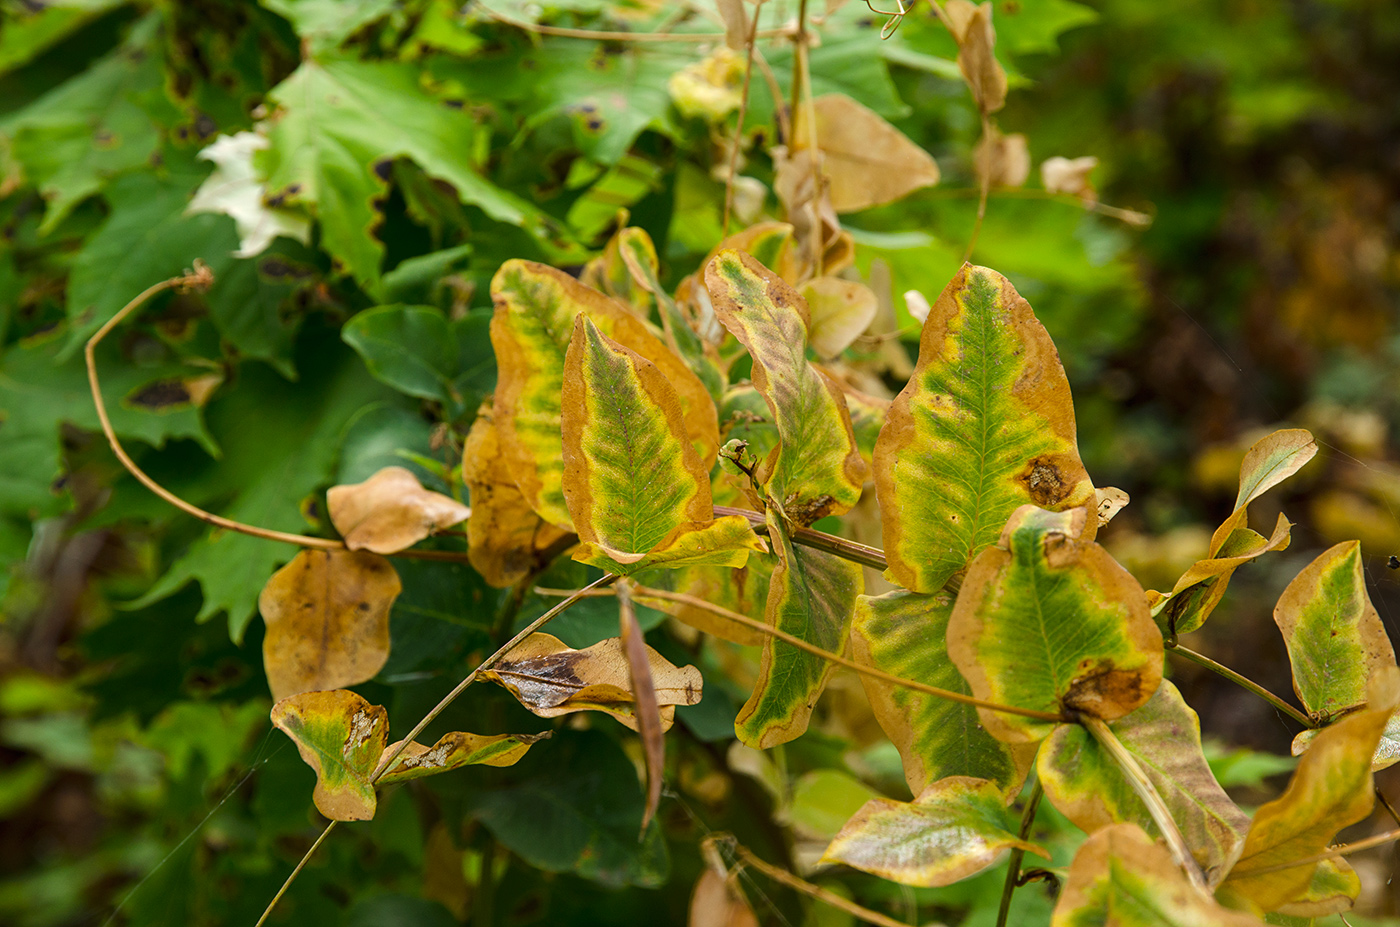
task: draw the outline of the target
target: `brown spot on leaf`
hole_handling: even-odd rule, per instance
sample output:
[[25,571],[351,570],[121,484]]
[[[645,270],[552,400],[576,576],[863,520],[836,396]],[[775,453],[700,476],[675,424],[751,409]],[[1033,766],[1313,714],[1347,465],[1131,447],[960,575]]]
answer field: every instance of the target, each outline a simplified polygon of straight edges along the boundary
[[1021,478],[1033,501],[1044,507],[1052,506],[1064,498],[1069,493],[1070,489],[1061,472],[1054,464],[1047,460],[1037,459],[1030,463],[1027,471]]
[[1157,677],[1139,669],[1126,670],[1117,668],[1111,659],[1105,659],[1096,663],[1087,659],[1079,667],[1081,672],[1071,683],[1062,703],[1066,708],[1104,719],[1117,718],[1146,702],[1152,695],[1152,687],[1159,681]]
[[192,398],[188,389],[181,380],[163,380],[148,384],[129,396],[127,400],[128,404],[150,410],[164,410],[173,406],[189,404]]

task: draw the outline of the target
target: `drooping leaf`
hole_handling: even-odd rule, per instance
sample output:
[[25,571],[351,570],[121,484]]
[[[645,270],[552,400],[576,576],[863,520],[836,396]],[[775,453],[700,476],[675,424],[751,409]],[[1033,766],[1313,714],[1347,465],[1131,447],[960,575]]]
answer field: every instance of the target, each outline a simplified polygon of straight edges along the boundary
[[[965,265],[940,295],[923,326],[918,364],[912,377],[892,404],[875,450],[875,481],[883,519],[884,545],[893,580],[914,592],[933,593],[997,537],[1010,514],[1026,502],[1058,511],[1095,503],[1094,489],[1077,453],[1074,414],[1068,382],[1049,336],[1008,280],[992,270]],[[1097,528],[1088,524],[1088,540]]]
[[391,466],[382,469],[362,483],[330,487],[327,493],[328,514],[350,550],[366,550],[381,554],[390,554],[407,548],[437,531],[459,523],[470,516],[471,510],[451,497],[424,489],[412,471],[402,467]]
[[[1212,774],[1201,747],[1199,718],[1172,684],[1164,680],[1152,698],[1143,706],[1109,724],[1116,737],[1135,758],[1163,800],[1211,887],[1222,881],[1242,849],[1250,819],[1230,800]],[[1061,725],[1043,744],[1037,759],[1038,776],[1048,799],[1075,824],[1089,834],[1115,823],[1134,822],[1151,836],[1159,833],[1147,809],[1129,785],[1115,762],[1081,725]]]
[[494,408],[500,441],[521,492],[537,513],[556,526],[573,527],[562,489],[564,468],[561,423],[564,363],[577,315],[586,314],[602,333],[655,365],[680,397],[686,434],[706,468],[713,462],[718,448],[718,428],[714,406],[704,385],[656,335],[622,305],[550,266],[514,259],[505,263],[492,280],[492,293],[496,306],[490,334],[500,368]]
[[1050,858],[1043,848],[1023,840],[1007,829],[1005,795],[999,785],[980,779],[958,776],[936,781],[923,790],[911,804],[882,798],[870,801],[845,825],[824,853],[822,863],[841,863],[905,885],[932,887],[949,885],[993,866],[1014,847]]
[[[715,869],[707,867],[697,881],[691,897],[688,914],[687,927],[759,927],[759,922],[739,887]],[[734,7],[742,7],[740,0],[734,0]]]
[[619,617],[619,639],[628,664],[630,689],[633,694],[633,715],[642,744],[646,773],[646,802],[640,830],[644,833],[660,804],[665,765],[665,744],[659,706],[650,667],[649,650],[644,641],[643,632],[639,624],[629,591],[625,587],[618,590]]
[[[856,600],[863,590],[863,573],[859,565],[813,549],[793,545],[786,525],[772,508],[768,512],[769,538],[778,559],[769,583],[765,623],[827,651],[844,653]],[[813,709],[835,666],[829,661],[771,637],[764,642],[758,677],[752,694],[737,716],[734,727],[741,742],[761,750],[796,738],[805,731]]]
[[494,410],[489,402],[483,406],[468,435],[463,450],[463,482],[468,488],[472,514],[467,526],[470,564],[493,586],[499,588],[511,587],[541,563],[541,554],[570,534],[545,521],[533,510],[516,485],[509,460],[501,450]]
[[564,368],[561,417],[564,469],[562,491],[581,544],[573,558],[625,576],[659,562],[679,566],[694,562],[742,568],[751,550],[762,550],[762,544],[741,515],[714,519],[708,470],[688,440],[679,395],[655,365],[602,334],[584,315],[576,316]]
[[[534,743],[551,736],[551,731],[536,735],[478,735],[461,732],[452,732],[444,735],[430,748],[416,742],[409,744],[380,777],[377,784],[386,785],[437,774],[468,765],[483,765],[499,767],[511,766],[518,762]],[[375,763],[382,762],[398,748],[399,742],[386,746],[383,755]]]
[[738,250],[721,251],[705,269],[705,282],[720,321],[753,355],[752,380],[771,408],[781,441],[777,450],[760,464],[760,479],[791,521],[803,527],[827,515],[844,513],[859,499],[867,470],[858,451],[841,388],[806,361],[808,309],[801,295],[752,257]]
[[375,171],[377,165],[401,156],[411,158],[430,176],[451,183],[462,201],[480,207],[491,219],[528,229],[545,240],[555,233],[552,224],[536,207],[475,174],[461,153],[472,150],[477,129],[470,116],[432,99],[420,89],[418,69],[397,63],[311,58],[268,94],[269,102],[277,107],[269,134],[271,145],[260,162],[266,173],[269,192],[287,202],[305,202],[320,221],[323,246],[372,294],[379,286],[383,244],[373,235],[378,218],[372,202],[387,189]]
[[1152,592],[1148,592],[1148,600],[1159,623],[1166,629],[1180,634],[1199,629],[1223,597],[1231,577],[1236,569],[1268,552],[1286,549],[1291,541],[1291,523],[1281,513],[1271,536],[1267,538],[1242,525],[1243,518],[1231,517],[1231,521],[1241,522],[1240,526],[1233,529],[1207,559],[1198,561],[1179,578],[1171,593],[1165,596]]
[[[990,780],[1000,787],[1008,800],[1018,792],[1033,757],[1027,748],[998,741],[981,726],[975,707],[924,694],[862,675],[861,679],[878,723],[900,752],[907,783],[915,795],[931,783],[954,775]],[[967,683],[947,656],[946,633],[955,600],[947,591],[928,596],[901,590],[874,597],[859,597],[852,625],[852,659],[899,677],[970,695]]]
[[[1148,613],[1140,585],[1100,546],[1080,537],[1087,510],[1054,513],[1028,505],[1017,510],[1008,521],[998,544],[978,554],[964,580],[948,626],[948,653],[976,696],[996,703],[1049,712],[1078,711],[1106,720],[1117,719],[1148,702],[1162,678],[1163,642]],[[983,725],[996,737],[1013,743],[1038,741],[1051,733],[1052,723],[978,708]]]
[[268,628],[263,645],[264,663],[274,700],[303,692],[336,689],[371,679],[383,666],[389,654],[389,610],[403,586],[388,560],[374,553],[305,549],[269,579],[257,602]]
[[1368,707],[1321,731],[1303,757],[1284,794],[1259,808],[1253,818],[1242,855],[1220,890],[1241,896],[1267,912],[1304,899],[1319,865],[1316,861],[1257,875],[1252,872],[1324,852],[1337,831],[1368,816],[1375,803],[1371,761],[1378,741],[1400,699],[1400,670],[1392,666],[1376,672],[1368,687]]
[[[547,718],[585,710],[604,711],[635,731],[638,727],[627,656],[620,638],[607,639],[583,650],[573,650],[549,634],[536,632],[481,676],[505,687],[532,713]],[[646,651],[663,730],[668,730],[674,721],[674,705],[696,705],[701,699],[702,676],[696,667],[676,667],[648,646]]]
[[825,275],[808,281],[802,285],[800,292],[810,309],[809,343],[820,358],[835,358],[869,327],[877,312],[876,295],[862,283]]
[[1308,565],[1285,589],[1273,612],[1289,652],[1295,692],[1313,718],[1330,717],[1365,702],[1367,681],[1379,668],[1396,665],[1394,650],[1379,616],[1366,591],[1359,541],[1348,541],[1330,548]]
[[1262,927],[1262,921],[1247,913],[1226,909],[1193,887],[1165,849],[1158,845],[1134,823],[1119,823],[1103,828],[1092,835],[1078,850],[1053,913],[1050,927]]
[[[853,212],[895,201],[915,190],[938,183],[940,174],[934,158],[874,111],[843,94],[826,94],[814,99],[817,145],[822,155],[822,171],[828,181],[832,208],[838,213]],[[794,144],[805,145],[808,131],[803,122],[803,110],[799,109],[799,119],[794,131]]]
[[977,5],[967,0],[948,0],[947,13],[952,22],[959,49],[957,59],[959,67],[971,91],[975,103],[983,114],[995,113],[1004,106],[1008,85],[1006,73],[997,60],[994,53],[995,33],[993,26],[992,4],[988,2]]
[[312,797],[316,808],[329,819],[341,821],[373,819],[377,804],[374,787],[369,781],[387,743],[387,712],[348,690],[335,689],[331,691],[307,691],[280,700],[272,707],[271,722],[291,737],[303,759],[317,774],[317,784]]

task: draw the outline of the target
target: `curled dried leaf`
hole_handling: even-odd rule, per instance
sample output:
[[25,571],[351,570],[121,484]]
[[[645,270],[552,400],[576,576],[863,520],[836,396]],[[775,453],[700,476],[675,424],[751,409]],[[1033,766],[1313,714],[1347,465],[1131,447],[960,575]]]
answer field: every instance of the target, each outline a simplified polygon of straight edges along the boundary
[[381,469],[363,483],[334,486],[327,493],[329,517],[350,550],[367,550],[381,554],[390,554],[407,548],[437,531],[459,523],[470,517],[471,509],[448,496],[424,489],[414,474],[405,467],[392,466]]
[[979,142],[974,154],[974,162],[978,176],[994,187],[1021,187],[1029,176],[1031,164],[1027,137],[1021,133],[1004,134],[993,125]]
[[954,36],[959,46],[958,63],[980,112],[988,115],[1004,107],[1008,86],[1006,73],[994,56],[995,34],[992,21],[993,9],[991,1],[976,5],[967,0],[947,0],[946,11],[953,26]]
[[1056,156],[1042,162],[1041,169],[1042,183],[1047,192],[1068,194],[1079,198],[1087,203],[1097,202],[1098,198],[1097,193],[1089,179],[1089,174],[1099,165],[1098,157],[1086,156],[1072,159]]

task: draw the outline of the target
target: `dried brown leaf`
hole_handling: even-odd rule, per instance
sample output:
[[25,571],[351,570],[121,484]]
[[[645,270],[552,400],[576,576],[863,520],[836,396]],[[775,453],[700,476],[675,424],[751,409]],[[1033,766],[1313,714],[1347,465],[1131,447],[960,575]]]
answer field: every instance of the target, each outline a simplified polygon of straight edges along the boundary
[[758,927],[759,923],[752,909],[742,895],[723,875],[711,868],[706,868],[697,882],[690,901],[688,927]]
[[466,520],[471,515],[471,509],[448,496],[424,489],[414,474],[405,467],[391,466],[380,470],[363,483],[334,486],[326,493],[330,518],[350,550],[367,550],[381,554],[390,554],[407,548],[435,532]]
[[620,638],[627,660],[630,680],[635,699],[635,714],[646,762],[647,784],[646,803],[640,829],[644,832],[659,806],[665,761],[665,745],[659,710],[643,633],[637,621],[630,593],[626,586],[618,586],[618,594],[620,625]]
[[[937,165],[931,156],[878,114],[844,94],[826,94],[813,101],[818,146],[822,154],[822,169],[827,179],[826,190],[835,213],[852,212],[895,201],[917,189],[938,184],[940,174]],[[804,131],[800,120],[794,132],[796,148],[810,135]]]
[[994,55],[995,35],[992,20],[992,3],[988,1],[976,6],[966,0],[948,0],[946,11],[954,26],[954,35],[959,44],[958,63],[979,110],[984,114],[996,112],[1004,106],[1008,86],[1005,72]]
[[1097,202],[1097,193],[1089,179],[1089,175],[1099,163],[1097,157],[1087,156],[1071,159],[1056,156],[1045,160],[1041,166],[1041,175],[1042,183],[1047,192],[1073,195],[1089,203]]
[[1021,187],[1029,176],[1031,164],[1027,139],[1023,134],[1003,134],[994,126],[990,126],[988,131],[979,142],[974,155],[976,168],[979,178],[986,175],[992,187]]

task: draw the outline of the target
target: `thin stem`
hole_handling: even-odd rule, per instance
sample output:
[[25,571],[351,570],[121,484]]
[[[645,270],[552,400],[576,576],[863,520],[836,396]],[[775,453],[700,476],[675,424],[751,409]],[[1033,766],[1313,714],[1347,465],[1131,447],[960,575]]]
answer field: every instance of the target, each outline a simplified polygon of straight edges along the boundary
[[254,927],[262,927],[282,897],[288,890],[302,870],[338,823],[336,820],[331,820],[321,834],[306,852],[267,906]]
[[1376,798],[1395,822],[1400,826],[1400,815],[1378,786],[1375,786],[1375,792]]
[[846,912],[868,923],[886,927],[907,927],[909,926],[879,912],[864,907],[802,879],[759,858],[742,845],[735,844],[734,851],[741,865],[752,867],[771,879],[796,890],[816,900]]
[[[479,2],[475,5],[490,19],[528,31],[544,35],[618,42],[672,42],[705,43],[725,40],[725,33],[642,33],[590,30],[551,26],[519,20],[490,8]],[[769,38],[787,35],[787,29],[774,29],[758,33],[759,37]]]
[[993,154],[992,126],[989,115],[982,113],[982,146],[983,152],[980,176],[978,207],[974,226],[968,244],[962,259],[964,263],[970,260],[978,240],[985,216],[990,191],[991,169]]
[[730,222],[734,196],[734,190],[743,136],[743,130],[749,102],[751,79],[753,70],[757,31],[763,0],[758,0],[752,12],[753,19],[746,42],[746,62],[733,146],[730,156],[727,175],[723,215],[723,239],[729,236]]
[[430,711],[415,726],[398,745],[394,751],[382,759],[370,779],[371,784],[375,783],[415,738],[470,685],[476,680],[481,673],[491,668],[546,623],[591,591],[610,584],[620,578],[615,574],[609,573],[570,596],[532,622],[486,659],[470,673]]
[[1400,828],[1350,843],[1334,846],[1325,852],[1295,860],[1257,868],[1238,866],[1231,871],[1231,876],[1256,876],[1283,871],[1361,852],[1400,839]]
[[1099,743],[1116,763],[1128,784],[1143,802],[1153,820],[1157,825],[1178,865],[1196,889],[1209,897],[1209,891],[1202,871],[1187,847],[1185,840],[1161,797],[1133,755],[1122,744],[1103,720],[1085,715],[1078,720]]
[[[875,679],[936,697],[971,705],[989,710],[1053,722],[1066,722],[1066,718],[1056,714],[999,704],[893,675],[815,646],[795,636],[744,615],[687,594],[637,585],[632,591],[634,597],[640,599],[650,598],[676,602],[705,610],[782,641],[806,652]],[[573,597],[580,597],[588,593],[586,589],[568,593],[561,590],[537,588],[536,592],[543,595],[567,594]]]
[[[1024,849],[1015,846],[1010,853],[1007,876],[1004,885],[995,927],[1006,927],[1013,894],[1019,880],[1020,866],[1024,856]],[[1036,779],[1023,813],[1018,836],[1023,842],[1027,839],[1034,821],[1039,802],[1043,794],[1043,788]]]
[[1304,726],[1311,729],[1319,727],[1318,723],[1268,690],[1232,669],[1184,646],[1177,644],[1168,649],[1218,674],[1260,697]]
[[[1004,188],[990,192],[989,197],[1044,200],[1079,206],[1086,210],[1110,217],[1137,228],[1146,228],[1152,224],[1153,216],[1140,211],[1117,207],[1095,201],[1090,202],[1068,193],[1053,193],[1047,190],[1035,188]],[[920,194],[924,197],[937,199],[962,198],[980,196],[980,188],[950,187],[933,188]]]
[[[811,86],[809,43],[807,28],[807,14],[808,0],[799,0],[794,46],[793,69],[790,107],[794,129],[798,126],[797,117],[799,106],[804,108],[803,120],[808,136],[805,141],[809,154],[811,174],[811,226],[808,245],[811,251],[812,277],[821,277],[823,270],[823,255],[825,244],[822,227],[821,195],[822,181],[814,102]],[[798,141],[795,137],[789,142],[792,152],[797,150]]]
[[[880,570],[888,569],[885,553],[881,549],[808,528],[794,527],[791,531],[791,540],[795,543],[832,554],[841,558]],[[761,512],[726,506],[713,506],[716,516],[739,515],[748,518],[756,533],[767,534],[766,518]]]

